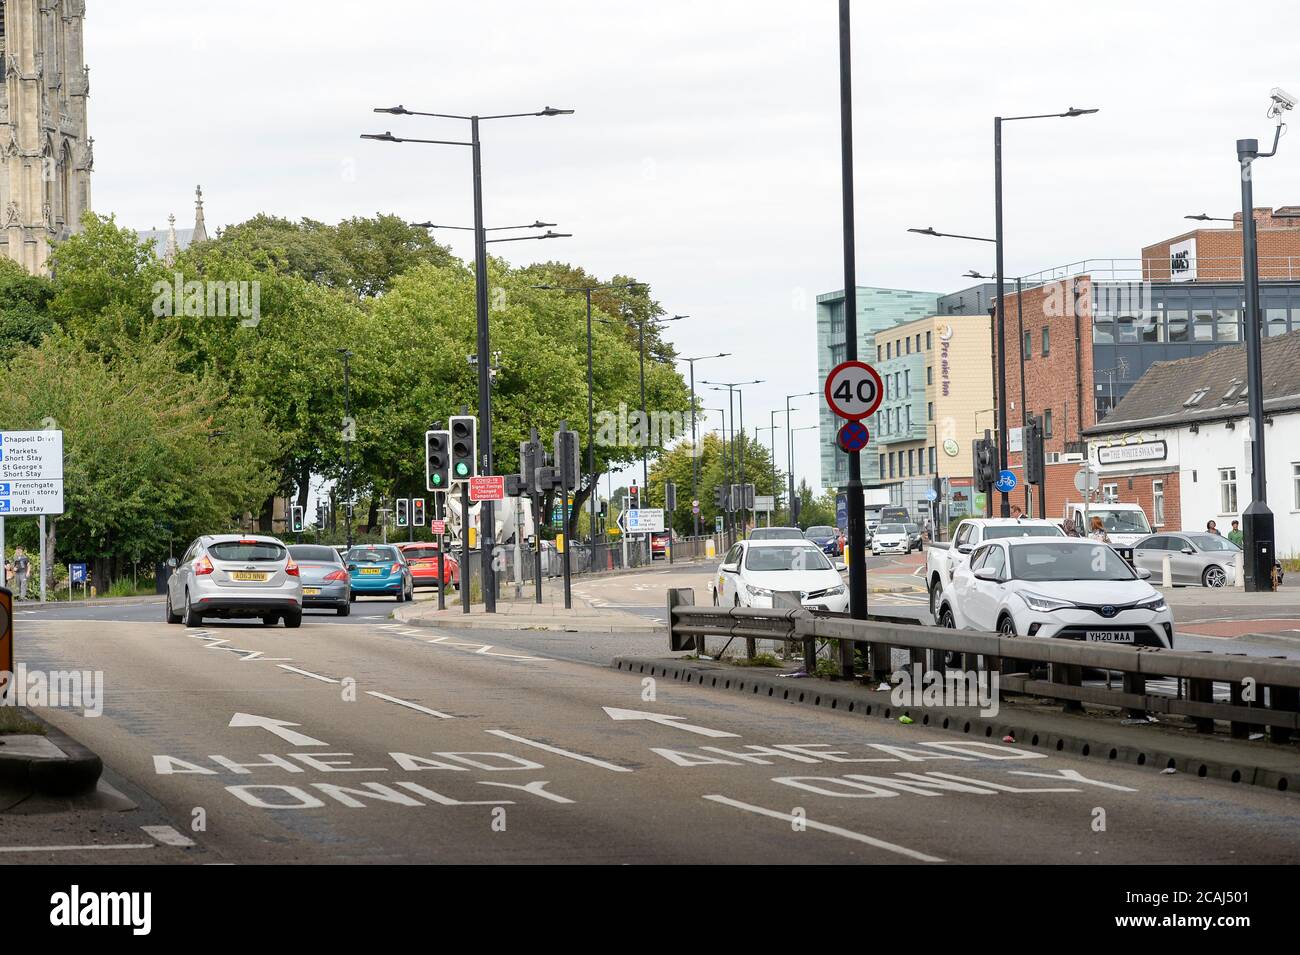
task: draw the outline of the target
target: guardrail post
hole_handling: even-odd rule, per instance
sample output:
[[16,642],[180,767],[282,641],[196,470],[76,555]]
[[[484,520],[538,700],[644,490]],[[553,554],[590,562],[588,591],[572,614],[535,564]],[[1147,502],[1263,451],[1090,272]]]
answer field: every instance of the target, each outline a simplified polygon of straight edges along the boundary
[[[1267,687],[1269,710],[1293,714],[1300,710],[1300,688],[1275,686],[1271,685]],[[1291,741],[1292,735],[1291,727],[1269,724],[1269,739],[1274,743],[1285,744]]]
[[[1187,699],[1192,702],[1213,703],[1213,682],[1207,679],[1197,678],[1187,678]],[[1214,722],[1213,718],[1192,717],[1197,733],[1209,734],[1214,732]],[[1247,734],[1243,733],[1243,737]]]
[[[1229,683],[1230,703],[1235,706],[1246,706],[1243,687],[1240,681],[1234,680]],[[1251,724],[1235,721],[1230,721],[1230,736],[1234,739],[1247,739],[1251,731]]]
[[887,681],[893,671],[892,660],[892,645],[880,643],[870,643],[868,647],[869,663],[872,681],[877,684],[882,681]]
[[[1122,677],[1123,690],[1127,693],[1138,695],[1145,695],[1146,687],[1146,677],[1143,673],[1129,672],[1123,672]],[[1133,719],[1144,718],[1147,714],[1144,708],[1130,708],[1126,709],[1128,717]]]
[[[1067,686],[1077,687],[1082,686],[1082,669],[1079,665],[1056,663],[1050,663],[1049,668],[1049,681]],[[1064,700],[1063,705],[1063,712],[1082,712],[1084,708],[1082,703],[1077,700]]]
[[678,633],[677,624],[674,614],[674,609],[679,606],[694,606],[695,602],[693,588],[669,588],[667,592],[667,618],[671,651],[696,650],[700,654],[704,654],[704,639],[703,635],[685,636]]
[[[802,608],[802,597],[799,591],[774,591],[772,597],[772,604],[774,609],[798,610]],[[793,654],[794,639],[786,639],[786,656],[788,660]]]

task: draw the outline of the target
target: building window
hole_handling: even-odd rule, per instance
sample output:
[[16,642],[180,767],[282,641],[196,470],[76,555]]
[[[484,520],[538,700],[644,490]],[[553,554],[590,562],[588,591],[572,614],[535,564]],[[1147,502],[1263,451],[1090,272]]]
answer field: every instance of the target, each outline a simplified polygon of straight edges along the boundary
[[1024,331],[1022,353],[1024,360],[1028,360],[1031,356],[1032,352],[1032,335],[1031,331]]
[[1140,339],[1144,343],[1160,343],[1164,342],[1163,327],[1159,311],[1149,310],[1144,312],[1136,318]]
[[1053,437],[1053,423],[1052,410],[1048,409],[1044,411],[1043,419],[1044,435],[1047,439]]
[[1173,343],[1184,343],[1188,341],[1188,311],[1184,309],[1171,309],[1166,312],[1166,317],[1168,328],[1168,342]]
[[912,348],[912,340],[910,336],[906,340],[906,354],[911,354]]
[[1287,308],[1267,308],[1265,310],[1266,332],[1267,336],[1271,337],[1287,333]]
[[1163,481],[1153,481],[1152,487],[1153,497],[1153,520],[1154,526],[1158,527],[1163,526],[1165,522],[1164,505],[1164,486]]
[[1130,315],[1126,315],[1117,318],[1116,338],[1119,343],[1128,344],[1139,343],[1139,329],[1137,319]]
[[889,477],[892,478],[895,476],[895,452],[889,452]]
[[879,455],[878,472],[879,477],[883,479],[885,475],[885,470],[886,466],[885,455]]
[[910,370],[905,370],[903,373],[903,393],[904,397],[910,396]]
[[927,366],[927,386],[933,385],[933,366]]
[[1093,321],[1093,344],[1113,344],[1115,339],[1114,330],[1114,318],[1109,315],[1095,315]]
[[1192,340],[1198,342],[1212,342],[1214,338],[1214,313],[1209,309],[1194,309],[1192,323]]
[[933,474],[937,473],[936,447],[930,445],[929,450],[929,472]]
[[892,343],[886,343],[886,355],[885,353],[886,360],[892,358]]
[[1300,510],[1300,463],[1292,463],[1293,481],[1293,509]]
[[1236,474],[1236,468],[1221,468],[1219,472],[1220,480],[1220,490],[1221,502],[1220,515],[1236,514],[1238,509]]
[[934,419],[934,402],[930,401],[932,402],[928,402],[927,409],[927,420],[932,422]]
[[908,477],[913,476],[915,472],[915,449],[908,449]]
[[1102,495],[1104,503],[1117,503],[1119,499],[1118,488],[1118,483],[1116,483],[1102,485]]
[[921,334],[919,331],[916,335],[916,351],[919,353],[921,350]]
[[1223,342],[1235,342],[1240,340],[1240,310],[1233,308],[1228,309],[1216,309],[1216,341]]
[[926,350],[928,351],[932,350],[932,332],[927,330],[925,334]]
[[877,361],[882,361],[883,351],[881,346],[877,346]]
[[1050,353],[1050,328],[1045,325],[1042,329],[1042,348],[1041,353],[1043,357],[1048,357]]

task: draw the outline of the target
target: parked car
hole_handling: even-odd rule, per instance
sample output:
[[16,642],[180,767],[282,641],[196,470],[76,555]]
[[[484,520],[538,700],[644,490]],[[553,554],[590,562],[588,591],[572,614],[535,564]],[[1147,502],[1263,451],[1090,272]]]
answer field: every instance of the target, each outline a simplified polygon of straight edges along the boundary
[[993,540],[979,546],[955,572],[939,599],[938,624],[943,627],[1001,633],[1005,636],[1050,637],[1093,642],[1171,648],[1173,644],[1173,618],[1164,597],[1148,583],[1149,571],[1133,569],[1112,546],[1091,540],[1019,537]]
[[815,525],[806,529],[803,534],[805,538],[818,546],[828,556],[839,556],[842,552],[841,540],[837,527],[825,525]]
[[805,533],[796,527],[756,527],[751,530],[747,538],[752,541],[769,540],[798,540],[805,539]]
[[303,594],[298,565],[283,543],[270,536],[227,534],[202,536],[191,544],[168,581],[165,602],[165,618],[169,624],[183,623],[190,627],[200,626],[205,618],[260,618],[268,627],[283,620],[286,627],[295,628],[301,626]]
[[666,558],[668,554],[668,548],[671,534],[673,533],[669,530],[662,531],[651,534],[650,539],[650,545],[651,559]]
[[392,595],[398,602],[413,600],[414,584],[410,569],[398,546],[389,544],[355,546],[344,555],[349,573],[353,597],[369,595]]
[[347,569],[342,557],[334,547],[320,545],[297,544],[288,546],[290,555],[298,564],[302,587],[304,608],[333,608],[339,616],[346,616],[350,614],[351,586]]
[[871,542],[872,555],[879,556],[886,553],[910,554],[911,550],[909,534],[904,524],[882,522],[877,528]]
[[1025,518],[1018,519],[1002,518],[968,518],[958,524],[951,543],[932,542],[927,549],[926,578],[929,593],[931,615],[938,619],[938,597],[941,587],[941,581],[945,573],[949,578],[978,545],[988,540],[1027,536],[1062,537],[1066,536],[1058,522]]
[[[418,542],[398,545],[410,568],[414,588],[428,587],[435,588],[440,586],[438,571],[438,562],[439,549],[437,544],[428,542]],[[441,586],[449,586],[459,589],[460,583],[460,568],[458,560],[448,551],[443,557],[443,575],[441,581]]]
[[772,608],[774,591],[800,593],[802,605],[808,608],[842,612],[848,608],[848,598],[843,579],[820,549],[808,540],[744,540],[733,546],[724,556],[712,583],[714,606]]

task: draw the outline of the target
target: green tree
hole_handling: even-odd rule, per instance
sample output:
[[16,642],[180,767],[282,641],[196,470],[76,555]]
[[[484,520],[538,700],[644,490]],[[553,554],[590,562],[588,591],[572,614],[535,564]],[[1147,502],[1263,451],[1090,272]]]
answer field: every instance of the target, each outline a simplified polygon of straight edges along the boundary
[[[651,471],[651,506],[663,506],[663,485],[668,481],[676,482],[678,507],[672,516],[672,525],[677,532],[684,535],[694,533],[694,519],[691,509],[691,490],[694,459],[690,442],[686,439],[660,456]],[[699,475],[700,524],[702,533],[711,533],[719,512],[715,504],[715,488],[739,482],[739,452],[734,462],[729,461],[728,446],[717,433],[711,432],[702,436],[697,466]],[[770,451],[759,442],[749,438],[743,442],[743,454],[745,483],[755,484],[755,494],[779,496],[785,476],[779,469],[773,475]],[[741,436],[737,434],[737,448],[741,446]]]
[[0,257],[0,355],[9,353],[20,345],[36,345],[54,328],[55,322],[49,311],[49,304],[54,292],[50,279],[31,275],[18,264],[7,258]]
[[830,490],[823,492],[820,496],[816,495],[805,479],[801,479],[796,491],[799,502],[799,525],[804,528],[816,525],[827,525],[834,526],[836,522],[836,494]]

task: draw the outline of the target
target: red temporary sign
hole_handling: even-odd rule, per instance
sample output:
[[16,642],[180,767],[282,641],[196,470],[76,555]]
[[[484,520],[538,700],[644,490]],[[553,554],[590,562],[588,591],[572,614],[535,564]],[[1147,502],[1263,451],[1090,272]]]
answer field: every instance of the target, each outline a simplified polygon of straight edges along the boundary
[[492,501],[505,500],[505,475],[492,475],[490,476],[474,476],[469,479],[469,494],[471,501]]
[[446,524],[445,520],[430,520],[429,525],[432,534],[441,535],[445,533],[446,529]]
[[870,416],[877,410],[883,399],[884,388],[882,379],[872,366],[860,361],[851,360],[840,363],[827,376],[824,389],[825,397],[829,407],[840,417],[850,420],[859,420]]

